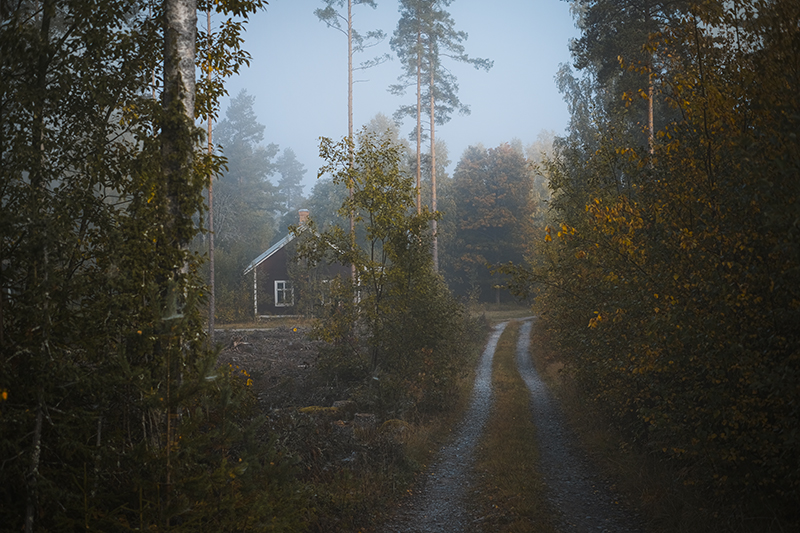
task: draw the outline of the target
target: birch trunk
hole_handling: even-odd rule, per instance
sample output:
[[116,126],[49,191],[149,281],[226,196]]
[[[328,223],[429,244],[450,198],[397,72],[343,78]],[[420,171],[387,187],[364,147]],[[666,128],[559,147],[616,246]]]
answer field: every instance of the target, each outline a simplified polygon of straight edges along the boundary
[[[169,207],[168,234],[172,245],[184,251],[188,245],[190,236],[186,229],[191,214],[181,211],[181,198],[186,184],[191,178],[193,159],[192,129],[194,125],[195,88],[195,57],[197,14],[196,0],[165,0],[164,90],[162,103],[164,112],[161,135],[162,166],[167,185],[167,202]],[[166,510],[170,506],[172,476],[170,451],[173,439],[173,420],[177,422],[177,410],[172,404],[172,381],[180,378],[180,359],[171,355],[172,349],[167,346],[167,383],[166,470]],[[178,302],[182,292],[178,279],[187,271],[185,263],[173,271],[167,298],[167,319],[181,314]],[[165,512],[165,524],[169,529],[170,517]]]
[[[45,235],[47,224],[45,219],[46,213],[38,208],[45,186],[44,152],[45,106],[47,87],[47,74],[50,64],[50,26],[55,13],[55,0],[48,0],[43,3],[40,34],[41,42],[36,70],[35,107],[32,128],[34,147],[38,152],[31,169],[31,179],[32,199],[31,212],[35,214],[32,221],[32,234],[38,235],[41,240],[41,249],[40,256],[34,258],[32,275],[34,290],[44,290],[41,329],[42,340],[39,354],[43,361],[49,358],[50,313],[48,288],[49,280],[48,248]],[[42,445],[42,428],[45,405],[44,385],[40,381],[37,388],[37,404],[29,468],[26,478],[27,489],[25,519],[25,533],[32,533],[36,511],[40,461]]]

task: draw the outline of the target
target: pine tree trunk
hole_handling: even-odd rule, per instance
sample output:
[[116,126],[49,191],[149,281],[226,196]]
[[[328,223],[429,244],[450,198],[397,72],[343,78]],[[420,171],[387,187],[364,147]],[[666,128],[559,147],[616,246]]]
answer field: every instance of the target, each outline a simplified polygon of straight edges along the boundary
[[[348,19],[347,17],[348,29],[347,35],[348,41],[348,138],[350,145],[350,165],[351,173],[354,166],[354,155],[353,118],[353,69],[352,60],[353,56],[352,41],[352,0],[348,0]],[[350,216],[350,230],[351,248],[355,248],[355,217],[353,209],[351,207]],[[357,283],[357,274],[355,264],[351,264],[351,278],[354,285]],[[348,183],[348,192],[351,203],[353,199],[353,185],[351,177]]]
[[[213,191],[213,175],[210,174],[208,185],[208,207],[209,217],[208,221],[209,243],[209,313],[208,326],[209,344],[213,348],[215,341],[215,263],[214,230]],[[209,112],[207,127],[207,136],[208,144],[207,148],[209,157],[213,156],[212,120],[211,115]],[[212,44],[211,33],[211,12],[208,8],[207,13],[208,55],[210,59]],[[207,78],[210,86],[211,80],[211,66],[210,61],[207,67]]]
[[[654,147],[655,143],[654,134],[654,101],[653,57],[653,52],[650,52],[648,62],[648,121],[648,138],[649,152],[651,159],[654,154]],[[649,2],[645,2],[645,21],[646,27],[650,32],[650,26],[652,21]]]
[[418,30],[417,37],[417,118],[416,141],[416,193],[417,213],[421,215],[421,57],[422,53],[421,46],[421,30]]
[[[431,153],[431,171],[432,201],[431,210],[435,213],[437,209],[436,165],[435,148],[435,99],[434,84],[435,80],[434,75],[434,63],[432,57],[430,72],[430,131]],[[438,272],[439,268],[438,253],[438,237],[437,233],[438,227],[436,219],[432,220],[433,248],[432,252],[433,256],[434,271]]]

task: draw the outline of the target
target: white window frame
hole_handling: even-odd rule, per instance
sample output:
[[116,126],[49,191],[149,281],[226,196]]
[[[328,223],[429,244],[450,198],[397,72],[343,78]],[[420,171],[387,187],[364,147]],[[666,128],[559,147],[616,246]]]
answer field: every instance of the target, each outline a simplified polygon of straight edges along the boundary
[[[275,307],[290,307],[294,306],[294,290],[292,282],[289,280],[274,280],[274,303]],[[286,298],[287,294],[290,298]]]

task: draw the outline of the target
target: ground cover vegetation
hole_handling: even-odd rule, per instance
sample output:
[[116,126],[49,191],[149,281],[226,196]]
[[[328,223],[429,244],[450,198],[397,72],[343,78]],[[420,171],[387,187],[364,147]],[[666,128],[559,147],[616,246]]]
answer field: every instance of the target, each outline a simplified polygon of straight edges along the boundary
[[565,65],[558,78],[573,115],[568,135],[557,142],[557,156],[545,164],[552,192],[548,227],[536,244],[536,259],[525,267],[506,269],[517,276],[512,284],[519,294],[536,293],[537,306],[568,373],[597,409],[618,429],[623,441],[670,467],[681,483],[704,494],[706,506],[717,506],[720,530],[747,530],[748,524],[780,530],[796,523],[800,487],[798,442],[800,359],[798,332],[800,247],[797,233],[800,105],[797,88],[800,80],[800,6],[789,1],[679,2],[606,2],[597,0],[575,3],[583,35],[573,48],[578,75]]
[[373,531],[404,497],[415,489],[414,484],[440,446],[452,435],[451,431],[463,412],[471,392],[475,373],[467,372],[456,386],[450,402],[453,408],[419,420],[380,419],[376,414],[362,411],[369,406],[348,399],[353,393],[354,381],[340,379],[332,372],[325,353],[319,353],[320,342],[309,337],[310,325],[299,322],[268,329],[218,332],[218,338],[225,346],[220,355],[220,363],[233,365],[234,371],[246,373],[261,410],[269,419],[270,435],[276,439],[279,446],[294,458],[294,480],[310,489],[303,493],[307,531]]

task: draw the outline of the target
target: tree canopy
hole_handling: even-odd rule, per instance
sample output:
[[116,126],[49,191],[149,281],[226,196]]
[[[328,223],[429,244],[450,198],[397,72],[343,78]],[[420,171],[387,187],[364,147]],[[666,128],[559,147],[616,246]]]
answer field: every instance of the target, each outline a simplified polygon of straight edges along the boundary
[[[569,370],[629,439],[679,467],[683,483],[697,486],[732,510],[733,521],[764,508],[782,519],[792,519],[790,508],[800,492],[796,433],[800,376],[797,285],[800,260],[796,222],[798,218],[798,152],[800,57],[796,54],[800,13],[797,2],[637,3],[590,2],[576,54],[583,71],[578,77],[564,70],[561,81],[574,116],[568,136],[556,143],[560,155],[545,165],[553,194],[549,226],[537,243],[538,263],[517,271],[521,292],[538,289],[539,310],[569,359]],[[662,103],[658,106],[653,148],[641,142],[642,121],[624,111],[638,99],[631,87],[647,92],[648,77],[634,76],[625,87],[604,70],[609,63],[591,60],[606,38],[612,39],[611,17],[600,16],[593,10],[611,6],[657,6],[663,13],[656,26],[641,29],[658,67],[653,72]],[[625,68],[637,67],[639,49],[616,49]]]
[[455,210],[450,216],[454,222],[454,234],[448,246],[448,274],[452,287],[461,294],[476,292],[478,297],[485,299],[494,294],[492,287],[503,281],[491,277],[490,267],[497,264],[510,262],[521,263],[531,235],[533,210],[531,173],[524,155],[507,144],[503,144],[494,149],[472,146],[466,150],[456,166],[450,190]]
[[[0,207],[0,444],[0,523],[8,530],[238,530],[256,523],[288,531],[300,523],[288,464],[277,458],[273,448],[251,438],[261,423],[252,410],[251,392],[231,369],[215,369],[216,355],[205,346],[205,330],[199,311],[205,287],[198,274],[201,259],[186,246],[199,230],[196,222],[203,211],[202,188],[222,162],[200,151],[200,133],[193,125],[196,106],[213,109],[214,93],[195,98],[196,3],[174,0],[153,4],[131,0],[100,2],[44,0],[40,2],[3,2],[0,11]],[[262,2],[216,2],[217,12],[242,21]]]

